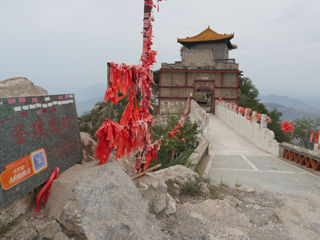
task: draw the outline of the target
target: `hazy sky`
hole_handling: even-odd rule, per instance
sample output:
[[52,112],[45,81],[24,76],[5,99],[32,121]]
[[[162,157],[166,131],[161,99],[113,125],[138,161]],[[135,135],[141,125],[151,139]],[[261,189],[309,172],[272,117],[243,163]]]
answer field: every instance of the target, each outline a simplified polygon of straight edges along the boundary
[[[129,63],[138,63],[142,49],[142,36],[143,0],[125,0],[121,1],[101,0],[0,0],[0,80],[20,76],[26,77],[36,84],[50,90],[54,86],[69,86],[86,87],[98,82],[106,82],[106,65],[108,61]],[[209,26],[219,33],[236,33],[232,43],[238,45],[238,49],[231,51],[230,58],[235,58],[245,76],[250,77],[261,93],[270,94],[272,93],[303,98],[319,96],[320,74],[320,1],[316,0],[200,0],[169,0],[160,3],[160,12],[155,12],[154,33],[155,38],[153,47],[158,53],[155,70],[159,68],[162,61],[172,63],[180,60],[180,46],[176,39],[196,35]]]

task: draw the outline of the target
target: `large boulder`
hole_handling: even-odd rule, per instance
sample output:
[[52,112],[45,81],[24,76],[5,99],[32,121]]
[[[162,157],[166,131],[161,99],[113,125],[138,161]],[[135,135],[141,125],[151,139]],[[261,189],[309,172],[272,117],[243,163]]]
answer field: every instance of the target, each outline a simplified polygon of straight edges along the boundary
[[[181,190],[184,184],[189,180],[195,180],[194,176],[198,176],[198,174],[192,170],[184,166],[180,165],[176,165],[165,169],[160,170],[155,172],[147,173],[148,176],[151,176],[156,178],[160,178],[166,183],[168,192],[171,196],[176,197],[182,194],[182,190]],[[203,183],[203,189],[205,193],[208,193],[209,191]]]
[[109,161],[108,163],[101,166],[97,165],[97,161],[74,166],[64,172],[53,182],[49,199],[46,208],[47,213],[59,222],[67,236],[77,239],[166,239],[158,226],[158,222],[154,215],[149,213],[148,201],[143,198],[128,175],[124,172],[118,164],[113,161]]
[[17,218],[21,215],[25,213],[31,207],[32,201],[31,203],[32,198],[32,194],[31,193],[27,193],[27,194],[16,200],[16,201],[9,205],[3,208],[0,207],[0,228],[1,228],[7,225]]
[[84,132],[80,132],[81,140],[82,145],[83,153],[84,158],[82,159],[81,164],[85,163],[86,162],[96,161],[97,159],[94,158],[94,156],[97,144],[92,138],[90,135],[90,134]]
[[149,210],[151,213],[158,214],[164,210],[166,208],[167,204],[167,186],[161,178],[157,178],[150,176],[144,175],[144,176],[134,179],[134,182],[137,188],[145,199],[147,199],[149,204]]
[[34,85],[33,82],[23,77],[14,77],[16,78],[5,79],[7,80],[0,81],[0,98],[16,97],[29,96],[33,96],[48,95],[48,91],[43,88]]
[[[126,173],[130,176],[134,175],[136,172],[135,165],[136,161],[135,154],[131,152],[128,158],[126,157],[119,158],[116,160],[117,162]],[[112,156],[114,159],[115,155],[114,152],[110,153],[113,154]],[[109,157],[111,158],[111,156]]]

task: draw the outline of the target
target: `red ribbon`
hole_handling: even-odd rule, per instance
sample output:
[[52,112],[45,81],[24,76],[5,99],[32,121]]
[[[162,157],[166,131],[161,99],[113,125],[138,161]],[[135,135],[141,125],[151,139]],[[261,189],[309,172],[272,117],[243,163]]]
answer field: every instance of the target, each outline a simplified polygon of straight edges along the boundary
[[59,168],[57,166],[51,175],[49,179],[45,185],[38,194],[36,198],[36,208],[34,211],[34,212],[38,212],[40,207],[40,201],[44,206],[47,202],[47,200],[49,196],[52,184],[52,183],[58,176],[59,172]]
[[244,109],[249,111],[246,112],[246,118],[247,120],[251,120],[252,122],[252,117],[253,116],[249,117],[249,114],[251,114],[252,110],[249,108]]
[[315,137],[315,142],[313,143],[318,143],[319,135],[320,137],[320,132],[317,132],[316,139]]
[[[178,124],[169,132],[168,133],[168,134],[171,140],[172,137],[173,138],[179,139],[175,135],[180,133],[179,128],[180,130],[181,126],[182,128],[185,121],[185,116],[187,115],[189,108],[190,100],[190,96],[188,99],[186,108],[184,114],[178,122]],[[186,142],[186,141],[183,137],[181,140],[185,142]]]
[[310,142],[312,143],[313,142],[313,138],[314,132],[313,130],[310,135]]

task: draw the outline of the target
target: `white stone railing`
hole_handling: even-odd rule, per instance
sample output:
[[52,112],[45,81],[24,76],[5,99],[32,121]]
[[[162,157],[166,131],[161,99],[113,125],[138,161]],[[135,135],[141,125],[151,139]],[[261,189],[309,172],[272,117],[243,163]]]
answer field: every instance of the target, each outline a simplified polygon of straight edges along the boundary
[[205,110],[198,105],[194,100],[191,100],[190,109],[190,115],[191,122],[193,122],[198,121],[200,125],[200,129],[203,130],[202,133],[202,137],[205,138],[207,137],[207,129],[208,119],[208,115]]
[[[230,126],[236,131],[242,135],[254,144],[259,147],[270,153],[277,155],[279,154],[279,143],[273,138],[275,137],[274,132],[267,128],[267,116],[263,113],[261,117],[261,122],[259,125],[257,122],[257,112],[253,112],[252,117],[252,121],[248,120],[242,113],[238,113],[237,106],[233,105],[223,102],[216,101],[215,115]],[[247,114],[247,112],[244,113]]]
[[[203,131],[200,137],[203,139],[201,141],[195,150],[195,152],[190,155],[188,159],[188,160],[193,166],[190,168],[197,172],[202,167],[200,167],[203,163],[205,156],[209,155],[209,142],[207,139],[207,126],[209,122],[208,121],[208,115],[205,110],[198,105],[194,100],[191,100],[190,109],[190,114],[189,114],[191,122],[195,122],[196,120],[199,124],[199,128]],[[205,162],[204,162],[205,165],[207,163]]]

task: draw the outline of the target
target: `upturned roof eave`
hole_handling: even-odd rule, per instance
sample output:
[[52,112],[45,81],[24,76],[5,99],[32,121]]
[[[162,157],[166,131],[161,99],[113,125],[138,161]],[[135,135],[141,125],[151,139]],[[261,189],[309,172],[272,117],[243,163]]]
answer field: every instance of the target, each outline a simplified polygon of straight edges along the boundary
[[227,40],[222,40],[206,41],[200,41],[188,42],[184,42],[176,41],[181,44],[185,47],[190,48],[190,47],[196,45],[194,44],[209,43],[225,43],[227,46],[229,50],[237,49],[237,45],[232,44],[230,40],[231,39],[233,38],[231,38]]

